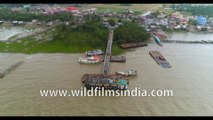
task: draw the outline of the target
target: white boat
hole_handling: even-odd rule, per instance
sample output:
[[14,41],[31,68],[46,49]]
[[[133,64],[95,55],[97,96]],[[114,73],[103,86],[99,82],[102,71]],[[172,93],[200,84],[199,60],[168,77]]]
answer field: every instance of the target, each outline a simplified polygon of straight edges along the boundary
[[137,75],[137,71],[133,69],[128,70],[130,71],[124,72],[122,71],[116,72],[116,74],[128,76],[136,76]]
[[99,60],[90,60],[86,58],[79,58],[79,63],[88,64],[94,64],[102,62]]
[[100,55],[104,54],[104,52],[100,49],[96,49],[98,50],[87,51],[86,54],[87,56]]

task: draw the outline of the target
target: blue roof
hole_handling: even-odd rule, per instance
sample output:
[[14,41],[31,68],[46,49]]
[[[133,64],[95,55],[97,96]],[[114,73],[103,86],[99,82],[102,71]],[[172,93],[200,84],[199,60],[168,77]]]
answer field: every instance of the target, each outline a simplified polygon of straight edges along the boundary
[[205,17],[201,16],[198,16],[197,19],[197,24],[200,25],[205,25],[207,21]]

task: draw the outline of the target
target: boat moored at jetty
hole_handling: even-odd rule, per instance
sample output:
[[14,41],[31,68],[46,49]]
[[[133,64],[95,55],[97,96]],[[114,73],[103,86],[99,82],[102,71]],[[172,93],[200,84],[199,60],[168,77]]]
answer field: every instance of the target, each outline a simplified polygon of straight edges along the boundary
[[86,50],[86,55],[88,56],[101,55],[105,53],[100,49],[95,49],[97,50],[87,51]]
[[100,60],[90,60],[86,58],[79,58],[79,63],[86,64],[93,64],[100,63],[102,61]]
[[102,88],[112,90],[127,90],[127,85],[129,84],[127,80],[123,79],[119,79],[103,78],[98,78],[96,79],[88,80],[84,83],[86,88],[89,89],[94,88],[95,90],[96,86],[99,90],[102,90]]

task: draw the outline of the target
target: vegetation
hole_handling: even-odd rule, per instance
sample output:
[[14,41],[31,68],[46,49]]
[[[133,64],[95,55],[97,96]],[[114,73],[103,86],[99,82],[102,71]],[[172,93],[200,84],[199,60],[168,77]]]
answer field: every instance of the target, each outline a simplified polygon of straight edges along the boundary
[[206,30],[207,32],[207,28],[201,28],[201,31],[205,32]]
[[[119,14],[122,14],[126,12],[127,8],[121,8],[107,7],[95,7],[97,8],[97,12],[99,13],[103,13],[106,12],[111,13],[115,12]],[[133,10],[135,14],[138,14],[139,15],[143,13],[143,11],[141,10],[129,9],[132,10]]]
[[123,23],[125,24],[115,29],[114,40],[118,42],[119,44],[133,42],[143,42],[147,41],[150,37],[150,34],[147,33],[144,28],[140,26],[136,23],[132,23],[128,22],[127,23]]
[[[42,40],[36,40],[36,38],[32,37],[26,37],[18,41],[12,42],[0,42],[0,51],[3,52],[8,52],[25,53],[29,54],[42,52],[43,53],[80,53],[84,52],[88,50],[99,49],[105,50],[107,44],[108,36],[108,29],[104,27],[104,26],[100,17],[96,15],[91,15],[89,16],[85,16],[85,22],[75,27],[68,26],[64,25],[60,25],[56,26],[54,31],[51,32],[52,38],[51,40],[45,40],[45,38]],[[128,22],[115,29],[114,40],[112,48],[112,54],[115,55],[121,54],[125,51],[118,46],[122,43],[147,41],[150,37],[150,35],[145,32],[144,28],[140,27],[137,23],[130,23]],[[48,35],[51,33],[45,33],[44,34]]]
[[213,16],[213,6],[211,5],[206,6],[204,5],[195,6],[190,4],[183,4],[177,5],[173,4],[172,6],[171,4],[171,8],[178,11],[191,12],[193,16],[194,15],[200,15],[209,16]]
[[[57,26],[52,34],[52,40],[41,40],[39,41],[32,37],[27,37],[15,42],[0,42],[0,51],[3,52],[28,53],[26,54],[38,53],[42,52],[43,53],[81,53],[86,51],[100,48],[104,50],[105,49],[108,37],[108,31],[103,25],[101,21],[100,17],[93,15],[95,16],[87,16],[85,21],[86,22],[81,25],[80,25],[75,28],[71,28],[73,27],[63,25]],[[123,53],[123,49],[119,48],[117,44],[114,44],[112,54],[118,54]]]
[[197,23],[197,21],[193,19],[189,19],[189,22],[187,22],[191,25],[196,25]]
[[114,26],[116,25],[114,24],[116,24],[114,19],[109,19],[108,21],[109,25]]
[[9,9],[0,9],[0,20],[16,21],[24,21],[28,22],[34,20],[34,19],[38,19],[38,20],[47,22],[59,19],[62,21],[68,21],[73,19],[73,18],[72,14],[68,12],[56,13],[52,15],[38,14],[37,15],[32,13],[26,12],[20,13],[22,12],[14,12]]

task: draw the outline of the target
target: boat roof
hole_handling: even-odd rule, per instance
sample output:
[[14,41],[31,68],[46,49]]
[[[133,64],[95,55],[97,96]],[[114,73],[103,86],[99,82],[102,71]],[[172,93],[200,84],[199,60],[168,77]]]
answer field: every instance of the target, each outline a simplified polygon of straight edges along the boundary
[[127,85],[127,80],[121,79],[119,79],[118,82],[119,85]]

